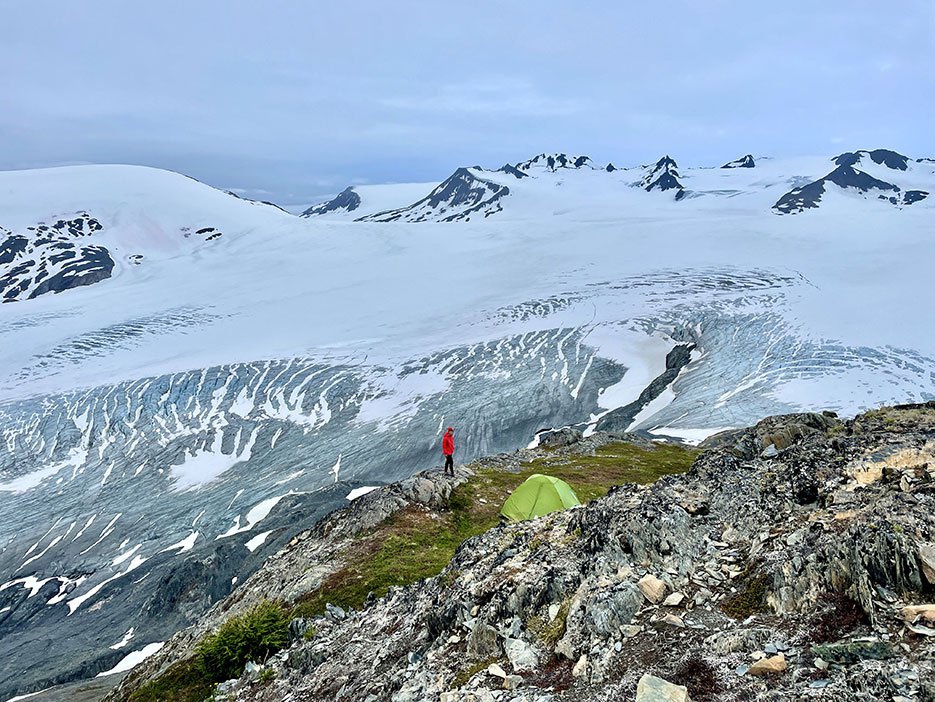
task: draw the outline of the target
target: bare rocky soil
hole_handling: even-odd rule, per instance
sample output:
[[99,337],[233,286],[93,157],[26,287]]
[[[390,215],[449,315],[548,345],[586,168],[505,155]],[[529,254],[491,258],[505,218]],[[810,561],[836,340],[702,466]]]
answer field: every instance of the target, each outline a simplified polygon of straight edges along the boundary
[[[292,645],[238,679],[221,685],[215,699],[258,702],[314,700],[479,702],[603,700],[786,701],[935,700],[935,403],[877,410],[843,422],[829,413],[772,417],[751,428],[715,436],[687,474],[663,477],[650,486],[624,485],[583,506],[535,520],[496,528],[464,542],[442,574],[372,600],[360,611],[333,609],[312,620],[294,620]],[[412,502],[441,510],[454,484],[464,479],[467,470],[454,479],[427,473],[374,493],[298,537],[195,628],[178,634],[161,652],[134,671],[108,698],[116,701],[188,653],[203,633],[262,597],[294,597],[310,589],[338,564],[353,536]],[[558,450],[593,451],[593,438]],[[648,673],[672,684],[646,679],[637,692],[638,681]],[[506,469],[516,458],[498,457]]]

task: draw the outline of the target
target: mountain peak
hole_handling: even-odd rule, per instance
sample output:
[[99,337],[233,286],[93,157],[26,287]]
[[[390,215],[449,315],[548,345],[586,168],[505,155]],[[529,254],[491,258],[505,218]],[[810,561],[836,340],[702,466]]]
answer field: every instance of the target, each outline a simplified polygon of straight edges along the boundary
[[521,171],[525,171],[535,167],[541,167],[553,172],[560,168],[569,168],[576,169],[584,167],[593,167],[591,160],[587,155],[572,156],[562,153],[543,153],[523,162],[517,163],[515,167]]
[[890,169],[904,171],[908,169],[909,158],[892,150],[882,149],[876,149],[874,150],[860,150],[853,152],[845,152],[834,158],[833,161],[837,166],[853,166],[860,165],[863,158],[868,157],[876,164],[885,166]]
[[346,212],[350,212],[355,210],[361,205],[361,199],[358,193],[354,191],[354,186],[350,186],[327,202],[316,204],[302,212],[301,217],[307,217],[325,214],[331,212],[342,210]]
[[725,164],[720,168],[726,169],[735,168],[751,168],[755,167],[755,162],[754,158],[750,153],[740,158]]
[[657,161],[653,168],[653,172],[658,171],[662,169],[670,170],[671,169],[673,170],[678,168],[678,166],[674,159],[672,159],[669,155],[665,155]]
[[528,174],[520,170],[515,166],[511,164],[507,163],[502,166],[498,169],[496,169],[496,172],[500,172],[512,175],[518,179],[529,177]]
[[360,218],[356,221],[390,222],[395,221],[420,222],[427,221],[440,221],[444,222],[469,221],[473,215],[487,217],[502,210],[501,200],[510,194],[510,189],[503,185],[479,177],[473,169],[461,167],[436,187],[425,197],[409,206],[380,212]]
[[675,199],[679,201],[684,195],[684,186],[680,183],[677,163],[670,156],[666,155],[656,162],[647,172],[639,182],[639,186],[649,192],[656,190],[676,190]]

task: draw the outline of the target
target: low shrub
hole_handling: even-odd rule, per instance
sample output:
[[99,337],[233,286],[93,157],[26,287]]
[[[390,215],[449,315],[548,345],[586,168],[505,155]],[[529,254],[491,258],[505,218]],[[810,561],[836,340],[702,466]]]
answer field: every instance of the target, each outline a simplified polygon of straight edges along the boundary
[[713,667],[699,655],[694,654],[678,663],[671,681],[687,688],[691,699],[697,702],[710,702],[717,699],[717,694],[723,691]]
[[285,647],[289,641],[289,615],[279,602],[263,601],[250,610],[226,621],[216,632],[205,637],[198,645],[197,653],[201,670],[207,679],[217,682],[239,677],[248,661],[263,662],[271,655]]
[[862,607],[845,593],[832,592],[824,594],[819,600],[820,610],[811,618],[809,630],[811,642],[819,644],[833,642],[838,640],[861,626],[870,623]]

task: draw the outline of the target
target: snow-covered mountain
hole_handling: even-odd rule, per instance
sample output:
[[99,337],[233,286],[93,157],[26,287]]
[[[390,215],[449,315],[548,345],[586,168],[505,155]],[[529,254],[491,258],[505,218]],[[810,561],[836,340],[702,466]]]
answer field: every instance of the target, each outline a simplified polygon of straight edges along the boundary
[[[4,224],[0,226],[0,301],[11,302],[30,300],[49,293],[59,293],[105,280],[127,265],[148,265],[147,256],[151,250],[162,256],[168,252],[194,254],[207,243],[221,239],[226,224],[237,221],[237,227],[268,226],[278,219],[292,217],[275,205],[242,199],[232,193],[223,193],[190,178],[160,170],[126,166],[89,166],[0,173]],[[93,215],[81,205],[88,202],[97,203]],[[212,210],[224,213],[214,219]],[[202,202],[211,208],[193,205]]]
[[[756,159],[749,154],[716,168],[681,168],[669,154],[650,165],[623,169],[610,163],[602,167],[586,156],[570,156],[563,153],[546,153],[490,171],[480,167],[460,168],[440,184],[413,184],[408,190],[403,186],[352,186],[331,200],[308,208],[303,216],[331,219],[383,222],[450,222],[484,218],[536,220],[545,212],[577,217],[583,207],[620,217],[639,208],[665,207],[659,196],[675,201],[684,210],[722,208],[737,211],[752,209],[777,214],[797,213],[819,207],[827,190],[848,199],[872,200],[901,207],[922,201],[935,186],[935,164],[925,159],[912,160],[895,152],[884,150],[848,152],[833,159]],[[654,194],[649,198],[633,192],[633,188]]]
[[359,208],[362,202],[359,193],[356,192],[353,186],[349,186],[334,198],[326,202],[310,207],[303,212],[301,216],[307,217],[309,216],[327,214],[333,212],[339,212],[348,213],[353,212]]
[[[772,414],[819,406],[848,412],[886,402],[935,399],[935,334],[928,302],[935,197],[898,207],[830,181],[817,207],[797,217],[775,216],[773,206],[785,193],[818,181],[837,168],[855,169],[907,191],[932,189],[935,163],[905,159],[905,170],[855,151],[856,160],[758,158],[754,168],[685,168],[666,158],[647,168],[603,168],[587,159],[550,154],[493,170],[462,168],[441,184],[360,185],[342,194],[343,202],[302,218],[224,193],[175,173],[128,166],[94,166],[0,173],[0,274],[20,292],[0,309],[0,699],[60,680],[96,675],[190,622],[314,519],[358,487],[394,480],[438,463],[439,432],[450,423],[457,428],[458,461],[527,444],[543,427],[608,426],[693,439]],[[106,251],[110,267],[66,269],[71,260],[91,261],[90,246]],[[661,188],[670,175],[681,187]]]
[[434,189],[424,198],[406,207],[379,212],[359,218],[358,221],[382,222],[404,221],[409,222],[438,221],[443,222],[466,221],[473,217],[487,217],[503,210],[501,200],[510,194],[509,188],[488,178],[482,177],[480,169],[460,168]]
[[725,169],[732,168],[754,168],[756,164],[754,157],[750,154],[746,155],[733,161],[729,162],[720,167]]
[[656,190],[662,191],[675,190],[675,199],[679,200],[685,195],[684,187],[679,180],[678,166],[673,159],[666,155],[650,167],[645,168],[645,173],[639,182],[639,186],[649,192]]
[[[846,193],[885,201],[897,207],[910,205],[926,198],[935,184],[932,165],[920,159],[916,164],[911,163],[909,158],[890,150],[879,149],[872,151],[860,151],[844,153],[833,159],[836,168],[821,178],[795,188],[781,197],[774,206],[774,210],[781,214],[794,214],[819,207],[827,193]],[[929,189],[917,189],[920,183]]]

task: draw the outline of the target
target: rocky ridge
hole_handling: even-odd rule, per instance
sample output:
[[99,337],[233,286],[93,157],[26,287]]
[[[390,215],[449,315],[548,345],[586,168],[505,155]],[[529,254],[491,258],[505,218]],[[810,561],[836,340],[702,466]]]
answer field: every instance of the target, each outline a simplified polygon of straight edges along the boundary
[[[623,485],[602,499],[537,520],[499,527],[465,542],[441,575],[388,593],[356,613],[330,608],[326,616],[292,622],[297,634],[313,631],[241,678],[221,686],[220,700],[510,700],[514,701],[648,699],[653,691],[685,689],[684,700],[935,700],[935,556],[935,402],[874,411],[843,422],[830,413],[779,416],[714,437],[686,475],[664,477],[650,486]],[[235,611],[278,580],[282,591],[295,587],[297,569],[310,582],[339,542],[409,500],[440,507],[456,479],[426,473],[376,493],[299,537],[230,598],[216,607],[202,626],[176,636],[161,655],[146,662],[109,699],[121,699],[225,615]],[[600,439],[562,435],[560,451],[589,451]]]

